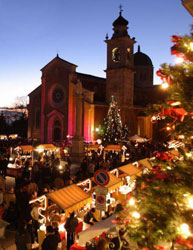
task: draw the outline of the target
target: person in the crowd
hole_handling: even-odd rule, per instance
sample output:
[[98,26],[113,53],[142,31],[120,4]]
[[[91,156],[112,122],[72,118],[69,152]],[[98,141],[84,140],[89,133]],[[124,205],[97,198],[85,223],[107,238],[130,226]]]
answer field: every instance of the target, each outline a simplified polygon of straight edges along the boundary
[[58,238],[58,242],[60,242],[61,241],[60,236],[58,229],[58,222],[56,221],[52,221],[51,226],[53,227],[55,234]]
[[70,250],[71,245],[75,244],[74,243],[76,229],[78,225],[78,219],[73,215],[75,215],[73,211],[70,215],[70,217],[66,220],[65,227],[65,228],[67,232],[67,250]]
[[116,207],[115,206],[115,211],[113,212],[118,213],[120,212],[124,209],[123,208],[122,204],[118,201]]
[[16,195],[16,207],[19,221],[21,218],[22,220],[26,220],[30,218],[30,211],[29,200],[26,188],[26,186],[21,186],[19,190],[17,190]]
[[4,195],[3,190],[4,189],[0,188],[0,206],[3,206],[4,204]]
[[11,202],[15,204],[16,202],[16,197],[14,192],[14,188],[12,186],[4,195],[5,209],[9,209],[7,208],[9,207]]
[[106,239],[101,239],[97,242],[96,249],[97,250],[105,250],[110,249],[108,247],[108,243]]
[[46,229],[47,233],[46,237],[43,241],[41,246],[42,250],[57,250],[58,244],[58,239],[57,235],[56,235],[54,230],[52,226],[50,224]]
[[17,220],[16,207],[14,202],[12,200],[9,204],[9,206],[4,212],[3,216],[3,220],[4,220],[10,223],[9,228],[9,229],[11,228],[16,229],[17,225]]
[[87,212],[84,217],[84,222],[88,224],[93,225],[95,221],[96,223],[97,221],[95,217],[94,218],[95,208],[91,208],[90,211]]
[[27,223],[25,222],[21,222],[18,224],[18,228],[16,232],[15,239],[16,249],[19,250],[30,250],[32,249],[31,236],[30,232],[27,229]]
[[35,202],[33,205],[33,206],[30,213],[32,220],[32,222],[34,230],[34,238],[37,242],[38,234],[37,236],[37,231],[39,227],[39,210],[40,206],[38,202]]

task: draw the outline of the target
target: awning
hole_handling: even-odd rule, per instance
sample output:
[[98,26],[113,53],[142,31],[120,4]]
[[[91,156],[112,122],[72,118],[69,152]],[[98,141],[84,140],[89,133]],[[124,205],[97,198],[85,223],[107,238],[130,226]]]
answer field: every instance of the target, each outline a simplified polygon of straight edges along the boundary
[[97,151],[98,150],[100,145],[98,144],[91,144],[85,147],[87,149],[85,150],[92,151],[92,150]]
[[21,145],[17,147],[16,146],[15,150],[19,150],[18,149],[23,151],[24,152],[31,152],[33,149],[32,145]]
[[40,149],[49,150],[55,150],[58,148],[52,144],[41,144],[37,146],[36,149]]
[[118,170],[126,174],[128,175],[126,176],[135,177],[137,175],[141,175],[142,173],[142,169],[140,169],[131,164],[126,164],[128,165],[125,165],[121,167],[118,168]]
[[108,145],[103,149],[106,151],[119,151],[117,152],[121,151],[121,146],[119,145]]
[[71,185],[56,191],[51,193],[47,194],[47,197],[50,199],[61,208],[66,211],[64,212],[67,214],[80,209],[83,207],[87,204],[92,202],[92,200],[91,196],[86,193],[79,187],[75,184],[74,184],[72,185]]
[[[108,173],[110,178],[109,179],[109,183],[103,187],[109,188],[108,189],[108,193],[109,192],[113,191],[118,188],[122,185],[123,185],[123,181],[119,178],[118,178],[114,175],[109,172]],[[94,178],[92,178],[92,181],[94,181]]]
[[149,169],[153,168],[152,167],[152,166],[149,159],[148,158],[144,158],[144,159],[138,161],[138,163],[143,165],[145,167]]

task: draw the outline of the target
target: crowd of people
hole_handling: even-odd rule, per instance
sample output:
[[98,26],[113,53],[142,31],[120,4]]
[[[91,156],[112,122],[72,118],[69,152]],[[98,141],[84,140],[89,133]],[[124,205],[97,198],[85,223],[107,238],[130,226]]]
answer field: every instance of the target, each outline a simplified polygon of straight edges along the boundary
[[[29,201],[47,193],[81,181],[92,177],[97,170],[102,169],[109,171],[122,165],[142,159],[142,158],[151,157],[156,151],[163,150],[163,145],[155,144],[149,141],[144,143],[131,142],[125,146],[126,148],[124,152],[109,152],[104,155],[103,152],[95,152],[97,151],[86,152],[77,172],[73,173],[71,171],[71,166],[72,164],[69,157],[65,158],[64,164],[62,169],[59,168],[61,161],[54,153],[46,154],[42,157],[37,157],[32,166],[32,162],[30,158],[26,157],[19,160],[19,163],[22,167],[22,171],[15,176],[15,184],[14,189],[6,190],[2,187],[0,187],[0,212],[1,218],[10,223],[9,227],[16,231],[16,245],[18,250],[24,249],[20,247],[26,245],[26,249],[31,249],[32,244],[37,240],[38,216],[36,204],[30,205]],[[14,148],[26,142],[27,141],[17,140],[0,141],[0,173],[2,178],[6,177],[7,166],[9,162],[10,154],[10,147]],[[42,246],[42,250],[47,249],[47,244],[53,243],[52,244],[57,245],[60,240],[56,228],[52,225],[48,225],[47,229],[48,235]],[[67,249],[71,249],[69,247],[74,240],[74,235],[68,227],[67,222],[65,226],[67,233]],[[123,160],[123,153],[125,154],[124,161]],[[92,213],[87,215],[92,217]],[[72,226],[73,222],[69,224]]]

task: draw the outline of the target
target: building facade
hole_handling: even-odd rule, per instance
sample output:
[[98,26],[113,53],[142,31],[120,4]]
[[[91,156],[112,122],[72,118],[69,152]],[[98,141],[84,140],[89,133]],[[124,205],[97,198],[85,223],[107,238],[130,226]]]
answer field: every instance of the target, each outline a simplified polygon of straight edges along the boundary
[[42,143],[51,143],[64,140],[68,137],[74,137],[77,125],[76,122],[76,106],[75,89],[78,82],[82,83],[82,124],[80,125],[84,139],[89,142],[97,139],[97,131],[100,131],[104,119],[107,113],[109,104],[113,95],[121,111],[121,116],[122,122],[128,126],[131,135],[136,134],[143,136],[152,137],[152,126],[149,117],[145,115],[144,109],[148,103],[156,103],[161,97],[160,86],[153,86],[153,65],[151,59],[145,54],[140,51],[140,47],[138,47],[138,51],[134,53],[135,38],[131,38],[128,33],[128,21],[122,17],[122,12],[120,11],[119,16],[113,23],[113,33],[111,38],[106,37],[107,51],[107,56],[106,79],[87,74],[78,73],[76,70],[77,66],[60,58],[58,55],[40,70],[42,71],[41,85],[29,94],[29,100],[28,110],[29,114],[28,131],[28,137],[35,138]]

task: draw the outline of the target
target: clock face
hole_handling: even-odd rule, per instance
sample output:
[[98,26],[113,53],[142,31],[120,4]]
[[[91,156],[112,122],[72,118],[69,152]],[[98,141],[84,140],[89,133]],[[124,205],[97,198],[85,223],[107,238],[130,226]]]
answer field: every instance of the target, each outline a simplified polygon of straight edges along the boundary
[[64,98],[64,93],[62,89],[57,87],[57,88],[54,89],[52,94],[52,98],[54,103],[58,104],[62,102]]

